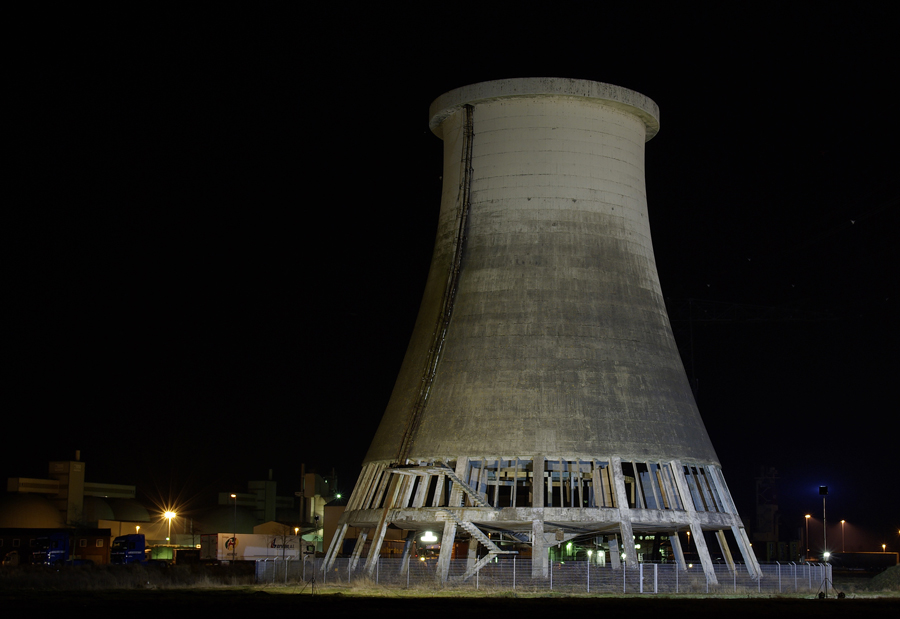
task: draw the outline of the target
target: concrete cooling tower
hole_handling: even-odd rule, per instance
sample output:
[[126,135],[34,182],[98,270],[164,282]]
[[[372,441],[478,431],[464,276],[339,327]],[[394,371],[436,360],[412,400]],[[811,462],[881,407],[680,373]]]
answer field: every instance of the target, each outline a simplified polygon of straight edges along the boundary
[[645,187],[644,146],[659,130],[657,105],[642,94],[613,85],[576,79],[532,78],[493,81],[459,88],[440,96],[430,107],[430,128],[444,144],[443,189],[435,249],[419,315],[395,387],[325,561],[326,570],[334,561],[350,526],[361,531],[350,559],[355,566],[367,546],[367,568],[372,569],[389,526],[410,531],[442,531],[438,573],[446,581],[454,540],[469,539],[471,549],[466,579],[500,553],[532,553],[532,576],[548,575],[548,548],[578,537],[604,539],[613,565],[638,565],[634,536],[645,532],[670,536],[673,558],[686,567],[678,532],[690,531],[708,578],[716,582],[704,531],[715,532],[725,560],[734,568],[727,540],[736,542],[752,577],[760,572],[690,389],[668,320],[652,248]]

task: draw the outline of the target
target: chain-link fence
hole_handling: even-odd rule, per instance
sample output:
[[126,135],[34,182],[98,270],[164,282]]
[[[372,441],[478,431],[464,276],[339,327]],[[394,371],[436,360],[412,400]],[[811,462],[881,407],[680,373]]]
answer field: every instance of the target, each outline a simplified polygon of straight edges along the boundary
[[762,578],[753,578],[744,565],[736,563],[734,572],[725,564],[714,565],[717,584],[712,584],[699,564],[690,564],[686,570],[679,570],[676,564],[640,563],[634,567],[615,568],[581,561],[551,562],[547,577],[531,577],[531,559],[508,558],[489,563],[468,579],[461,580],[470,564],[465,560],[451,561],[448,581],[441,585],[436,570],[436,561],[403,560],[399,559],[379,559],[371,575],[365,575],[365,559],[351,569],[350,559],[337,559],[327,571],[322,571],[323,559],[297,561],[285,560],[262,560],[256,562],[256,582],[277,584],[308,583],[315,577],[317,584],[346,586],[356,583],[367,583],[400,588],[431,588],[435,587],[534,592],[551,591],[577,593],[704,593],[717,594],[737,592],[780,593],[831,592],[831,565],[807,563],[761,564]]

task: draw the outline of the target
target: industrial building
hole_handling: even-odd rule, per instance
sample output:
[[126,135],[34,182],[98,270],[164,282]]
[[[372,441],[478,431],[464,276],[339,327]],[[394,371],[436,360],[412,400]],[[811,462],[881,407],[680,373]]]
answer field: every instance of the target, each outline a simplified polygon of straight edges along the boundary
[[176,515],[167,520],[158,508],[149,509],[136,500],[136,486],[93,482],[86,479],[87,465],[76,450],[74,460],[49,462],[47,478],[8,478],[6,495],[0,496],[0,557],[11,563],[27,563],[38,539],[54,532],[68,532],[72,537],[74,559],[91,561],[96,564],[108,563],[111,540],[118,536],[133,533],[144,534],[148,542],[159,546],[196,547],[201,533],[215,532],[232,533],[279,533],[298,530],[304,539],[321,551],[325,504],[331,500],[331,488],[335,487],[333,475],[326,478],[314,473],[303,473],[303,488],[290,496],[280,496],[271,471],[266,481],[249,481],[246,492],[218,493],[218,504],[195,509],[190,516]]

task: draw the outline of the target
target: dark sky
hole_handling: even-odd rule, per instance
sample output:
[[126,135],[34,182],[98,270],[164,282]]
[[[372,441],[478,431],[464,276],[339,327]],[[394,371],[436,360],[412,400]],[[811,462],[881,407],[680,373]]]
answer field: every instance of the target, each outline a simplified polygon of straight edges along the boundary
[[[118,15],[23,24],[25,44],[16,53],[10,202],[18,213],[7,225],[5,444],[2,476],[43,476],[49,459],[68,459],[80,448],[91,480],[139,484],[144,495],[194,497],[203,489],[233,491],[274,469],[282,494],[296,490],[300,464],[338,472],[341,487],[349,493],[390,393],[414,321],[429,264],[440,197],[441,142],[427,130],[428,104],[449,89],[480,81],[510,77],[557,76],[604,81],[637,90],[660,104],[662,130],[647,146],[647,188],[656,259],[679,344],[697,382],[699,407],[745,520],[753,522],[754,478],[762,466],[778,469],[784,526],[801,527],[804,513],[822,514],[818,485],[829,485],[829,521],[844,518],[897,544],[898,512],[889,481],[895,473],[898,286],[898,124],[893,74],[898,58],[888,14],[868,5],[811,3],[792,8],[691,11],[655,8],[607,10],[583,3],[564,3],[547,13],[490,13],[465,5],[419,14],[344,11],[257,15]],[[676,308],[689,299],[777,309],[746,312],[756,320],[688,323]]]

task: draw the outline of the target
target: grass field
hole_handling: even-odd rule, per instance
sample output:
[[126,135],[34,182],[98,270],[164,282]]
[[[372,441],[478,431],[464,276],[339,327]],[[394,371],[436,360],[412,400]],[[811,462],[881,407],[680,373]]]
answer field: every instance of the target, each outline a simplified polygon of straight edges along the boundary
[[[760,616],[823,617],[879,617],[900,616],[900,593],[896,584],[900,569],[889,570],[877,580],[868,578],[834,584],[846,591],[845,599],[818,599],[813,595],[761,596],[753,593],[734,595],[573,595],[500,591],[479,591],[432,588],[405,590],[375,586],[317,587],[315,591],[304,583],[278,586],[253,584],[242,578],[200,576],[185,570],[157,571],[141,569],[85,570],[0,572],[0,607],[4,617],[45,616],[52,612],[99,617],[122,615],[130,618],[155,617],[207,617],[279,616],[283,613],[314,613],[325,618],[391,614],[407,617],[443,617],[477,615],[515,614],[516,619],[560,617],[643,616],[735,619]],[[885,589],[873,591],[870,585],[882,583]]]

